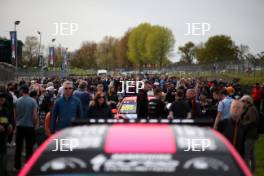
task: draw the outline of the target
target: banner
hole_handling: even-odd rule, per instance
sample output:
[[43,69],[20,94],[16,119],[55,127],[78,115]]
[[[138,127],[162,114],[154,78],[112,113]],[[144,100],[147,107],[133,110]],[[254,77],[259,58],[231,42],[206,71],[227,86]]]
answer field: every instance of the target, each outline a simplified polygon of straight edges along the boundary
[[10,35],[11,45],[11,57],[14,61],[16,58],[16,45],[17,35],[16,31],[10,31]]
[[38,67],[42,68],[44,64],[43,61],[43,57],[44,56],[40,55],[38,57]]
[[55,53],[54,55],[55,50],[54,52],[54,47],[49,47],[49,61],[50,65],[54,65],[54,57]]

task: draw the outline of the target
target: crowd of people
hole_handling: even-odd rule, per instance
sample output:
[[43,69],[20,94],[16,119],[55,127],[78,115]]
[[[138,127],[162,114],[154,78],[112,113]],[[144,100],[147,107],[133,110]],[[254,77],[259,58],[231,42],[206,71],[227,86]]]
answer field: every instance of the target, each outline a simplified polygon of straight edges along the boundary
[[[209,118],[214,120],[212,127],[221,132],[234,146],[249,166],[254,174],[255,170],[255,155],[254,153],[255,145],[258,135],[260,114],[264,112],[264,85],[257,83],[248,93],[235,81],[214,80],[210,81],[196,78],[181,79],[176,77],[171,77],[163,75],[143,75],[139,76],[121,76],[113,77],[109,76],[101,77],[70,77],[66,79],[58,78],[51,78],[33,79],[29,81],[22,79],[17,82],[11,82],[6,85],[0,86],[0,175],[6,175],[6,154],[9,147],[15,147],[15,158],[14,169],[20,170],[22,166],[22,162],[21,158],[25,141],[25,147],[26,161],[32,155],[36,141],[41,137],[34,134],[42,125],[45,130],[43,134],[46,137],[64,128],[71,126],[71,122],[75,119],[97,119],[102,118],[106,119],[115,118],[115,115],[112,110],[118,108],[123,98],[127,96],[135,96],[137,100],[137,119],[154,118],[159,119],[166,118],[170,119],[185,118]],[[143,87],[137,94],[136,87],[131,86],[129,92],[125,92],[121,91],[122,87],[121,81],[144,81]]]

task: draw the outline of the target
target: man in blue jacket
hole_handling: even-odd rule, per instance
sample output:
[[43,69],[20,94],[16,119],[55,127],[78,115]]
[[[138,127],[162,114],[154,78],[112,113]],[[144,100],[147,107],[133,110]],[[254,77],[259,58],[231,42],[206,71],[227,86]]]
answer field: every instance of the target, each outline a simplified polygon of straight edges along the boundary
[[72,120],[83,117],[82,106],[80,100],[76,97],[72,95],[73,93],[73,83],[69,81],[65,81],[63,84],[63,96],[61,97],[55,102],[53,110],[51,116],[51,132],[53,133],[59,130],[67,127],[71,125]]

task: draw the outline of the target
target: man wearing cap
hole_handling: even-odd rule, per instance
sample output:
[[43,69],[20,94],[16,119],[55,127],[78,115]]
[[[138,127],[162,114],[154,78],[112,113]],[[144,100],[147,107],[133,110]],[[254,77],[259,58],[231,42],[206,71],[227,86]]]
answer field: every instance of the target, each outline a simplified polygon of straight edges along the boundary
[[24,141],[25,139],[26,149],[26,160],[28,160],[31,156],[33,152],[33,147],[35,143],[35,127],[38,127],[38,114],[37,110],[38,106],[36,100],[30,97],[29,94],[29,89],[26,85],[22,85],[19,90],[22,95],[17,101],[15,106],[16,128],[17,128],[16,133],[16,140],[15,161],[15,169],[19,170],[21,167],[21,157]]
[[256,108],[253,104],[253,99],[248,95],[244,95],[240,100],[243,104],[245,109],[244,113],[242,115],[241,119],[241,123],[246,126],[246,134],[244,147],[245,149],[245,160],[247,163],[253,174],[254,173],[255,173],[256,164],[255,157],[255,144],[258,137],[258,130],[257,126],[258,116],[258,112]]
[[43,99],[40,104],[40,110],[46,113],[48,113],[50,111],[50,107],[52,103],[56,98],[55,93],[56,89],[54,87],[52,82],[52,85],[48,83],[47,85],[48,87],[47,86],[46,91],[43,96]]

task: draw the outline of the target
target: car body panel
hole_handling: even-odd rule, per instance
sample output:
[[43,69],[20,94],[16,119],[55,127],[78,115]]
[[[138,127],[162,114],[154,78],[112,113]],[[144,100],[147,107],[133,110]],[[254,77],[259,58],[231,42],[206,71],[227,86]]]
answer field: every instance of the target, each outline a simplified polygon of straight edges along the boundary
[[[112,125],[89,125],[67,128],[59,132],[52,136],[40,146],[18,175],[20,176],[29,175],[125,175],[176,175],[212,175],[230,175],[234,176],[239,175],[243,175],[250,176],[251,174],[248,168],[237,152],[229,142],[219,133],[211,129],[193,126],[181,125],[155,124],[116,124]],[[208,139],[210,142],[210,147],[203,151],[186,151],[187,144],[186,139]],[[53,151],[58,145],[56,142],[65,139],[75,139],[78,143],[73,150],[69,151],[61,150]],[[70,146],[65,145],[67,150]]]

